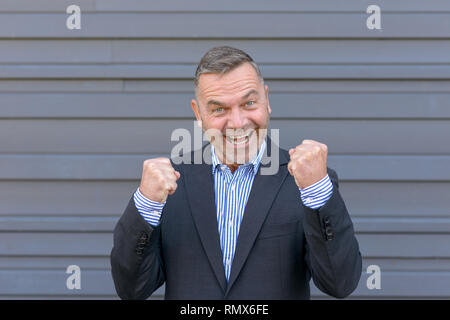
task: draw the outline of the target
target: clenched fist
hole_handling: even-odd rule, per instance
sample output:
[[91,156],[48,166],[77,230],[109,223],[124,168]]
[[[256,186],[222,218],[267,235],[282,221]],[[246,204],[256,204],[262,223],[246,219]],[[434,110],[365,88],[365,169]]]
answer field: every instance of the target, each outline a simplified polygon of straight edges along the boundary
[[304,189],[323,179],[327,174],[327,157],[328,149],[326,145],[313,140],[303,140],[301,144],[296,147],[289,150],[290,159],[288,166],[289,173],[293,176],[298,187]]
[[155,202],[164,203],[169,195],[171,195],[176,191],[177,187],[176,181],[180,178],[180,173],[173,168],[169,159],[170,158],[155,158],[145,160],[143,164],[143,171],[140,186],[139,188],[141,193],[147,198]]

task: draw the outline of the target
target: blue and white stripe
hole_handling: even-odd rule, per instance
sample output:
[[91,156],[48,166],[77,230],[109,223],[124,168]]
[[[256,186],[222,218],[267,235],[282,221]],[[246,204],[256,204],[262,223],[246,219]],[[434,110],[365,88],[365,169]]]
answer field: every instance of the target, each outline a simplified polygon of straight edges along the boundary
[[317,209],[321,207],[328,201],[332,194],[333,190],[333,186],[328,174],[323,178],[323,179],[316,183],[304,189],[299,188],[301,196],[302,202],[307,206],[313,209]]
[[136,207],[138,211],[141,215],[147,222],[153,226],[157,226],[159,223],[163,208],[166,202],[162,203],[156,202],[149,199],[142,194],[138,188],[134,195],[134,202]]
[[218,226],[221,247],[223,256],[223,261],[227,282],[230,274],[240,227],[246,205],[254,179],[259,167],[266,145],[265,139],[258,153],[253,160],[245,164],[239,166],[234,173],[225,165],[220,162],[215,153],[214,146],[211,146],[212,166],[212,170],[214,178],[215,195]]

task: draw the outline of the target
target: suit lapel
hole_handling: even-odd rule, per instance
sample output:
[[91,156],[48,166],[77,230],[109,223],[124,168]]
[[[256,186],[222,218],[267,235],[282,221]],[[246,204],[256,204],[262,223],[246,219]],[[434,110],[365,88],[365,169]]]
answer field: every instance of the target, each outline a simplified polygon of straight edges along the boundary
[[278,172],[273,175],[260,175],[261,166],[268,166],[266,159],[263,160],[253,182],[251,190],[245,209],[239,233],[229,281],[226,293],[227,295],[240,272],[246,260],[263,224],[273,202],[288,172],[286,165],[288,161],[283,152],[280,151],[278,146],[274,146],[269,137],[267,139],[267,147],[270,152],[279,152],[279,160],[280,164]]
[[[185,187],[190,205],[193,218],[195,224],[204,249],[217,279],[225,293],[226,283],[224,267],[222,261],[222,252],[220,247],[220,243],[218,231],[217,217],[215,201],[214,184],[211,165],[203,163],[201,164],[189,165],[189,169],[184,171],[184,176],[186,183]],[[205,151],[205,160],[210,154],[210,145],[208,144],[201,149]],[[196,159],[193,152],[192,159]]]

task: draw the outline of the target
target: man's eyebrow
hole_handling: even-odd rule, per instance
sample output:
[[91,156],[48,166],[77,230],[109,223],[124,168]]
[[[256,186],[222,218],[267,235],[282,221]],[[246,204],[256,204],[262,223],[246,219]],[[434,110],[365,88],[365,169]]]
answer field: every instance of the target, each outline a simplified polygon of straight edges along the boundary
[[225,105],[224,103],[213,99],[212,99],[207,102],[207,106],[211,106],[211,105],[224,107]]
[[[211,100],[207,100],[209,101],[205,104],[208,106],[218,106],[225,107],[226,105],[225,103],[212,99]],[[258,91],[254,89],[252,89],[244,95],[241,99],[241,100],[245,100],[246,99],[253,94],[258,95]]]
[[250,91],[243,96],[241,100],[245,100],[246,99],[250,96],[254,94],[257,95],[258,95],[258,91],[254,90],[256,89],[251,89]]

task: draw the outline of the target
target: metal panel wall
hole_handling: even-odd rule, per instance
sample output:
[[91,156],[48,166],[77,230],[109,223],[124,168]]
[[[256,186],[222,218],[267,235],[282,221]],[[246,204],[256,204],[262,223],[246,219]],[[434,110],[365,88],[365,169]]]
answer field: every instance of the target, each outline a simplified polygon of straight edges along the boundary
[[[193,115],[189,104],[193,94],[192,79],[196,65],[206,50],[217,45],[231,45],[246,50],[259,63],[269,88],[272,113],[271,128],[280,128],[281,145],[286,148],[297,145],[304,139],[316,139],[329,146],[329,165],[339,173],[341,191],[354,222],[363,257],[364,272],[370,264],[381,267],[381,290],[369,290],[365,284],[369,274],[363,273],[359,287],[350,298],[450,298],[450,292],[450,170],[450,2],[434,0],[360,1],[257,1],[160,1],[77,0],[81,10],[81,30],[68,30],[66,8],[74,1],[28,0],[2,0],[0,6],[0,298],[117,298],[110,274],[109,255],[112,244],[112,229],[139,182],[142,161],[149,157],[168,155],[173,144],[169,139],[174,128],[192,129]],[[366,28],[367,8],[371,3],[381,6],[382,30],[370,30]],[[82,270],[80,290],[67,290],[65,269],[74,263]],[[327,298],[313,286],[313,298]],[[162,288],[151,298],[162,298]]]

